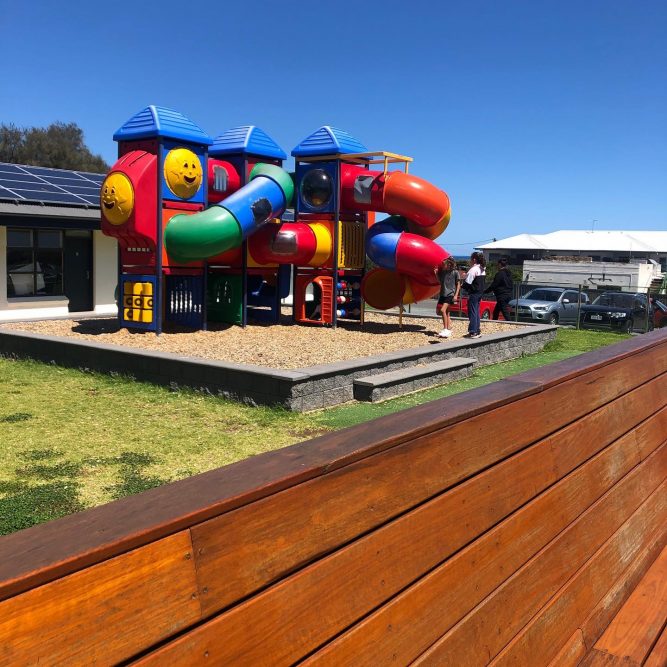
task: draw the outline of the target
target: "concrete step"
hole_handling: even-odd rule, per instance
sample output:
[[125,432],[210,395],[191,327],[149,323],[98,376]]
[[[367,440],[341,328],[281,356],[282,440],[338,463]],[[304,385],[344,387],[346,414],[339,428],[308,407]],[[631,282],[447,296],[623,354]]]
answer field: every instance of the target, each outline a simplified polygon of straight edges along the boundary
[[353,387],[353,395],[356,400],[374,402],[424,389],[467,377],[471,375],[476,359],[467,357],[454,357],[443,361],[435,362],[372,375],[355,379]]

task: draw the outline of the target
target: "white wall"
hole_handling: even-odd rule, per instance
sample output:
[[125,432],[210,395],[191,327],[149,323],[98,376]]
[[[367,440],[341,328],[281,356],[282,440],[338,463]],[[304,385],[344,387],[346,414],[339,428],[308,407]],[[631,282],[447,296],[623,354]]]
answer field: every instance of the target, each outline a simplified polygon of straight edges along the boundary
[[7,307],[7,278],[6,257],[7,255],[6,250],[7,228],[3,226],[0,226],[0,311],[4,311]]
[[118,250],[117,239],[106,236],[100,231],[93,231],[93,297],[94,309],[96,313],[111,314],[117,314],[117,307],[114,293],[118,280]]
[[603,288],[607,285],[619,287],[626,291],[645,291],[650,285],[653,278],[660,273],[655,270],[655,265],[646,263],[590,262],[575,262],[540,260],[525,260],[523,264],[523,280],[535,284],[548,285],[550,284],[575,287],[579,285],[591,288]]

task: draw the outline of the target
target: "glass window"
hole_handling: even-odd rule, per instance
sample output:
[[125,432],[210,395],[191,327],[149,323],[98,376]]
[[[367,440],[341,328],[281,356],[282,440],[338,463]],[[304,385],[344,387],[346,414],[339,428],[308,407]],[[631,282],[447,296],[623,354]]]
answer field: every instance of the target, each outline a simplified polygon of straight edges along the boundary
[[7,246],[14,248],[20,247],[21,248],[29,248],[33,246],[32,237],[32,230],[16,230],[11,228],[7,230]]
[[558,290],[544,289],[534,289],[525,295],[524,299],[529,300],[552,302],[558,301],[563,291]]
[[37,233],[37,244],[39,248],[62,248],[62,233],[59,231],[50,231],[39,230]]
[[227,190],[228,184],[228,174],[225,168],[217,165],[213,167],[214,182],[213,186],[213,190],[217,192],[223,192]]
[[57,296],[63,294],[63,282],[62,271],[63,267],[62,232],[53,230],[30,230],[9,228],[7,232],[7,297]]

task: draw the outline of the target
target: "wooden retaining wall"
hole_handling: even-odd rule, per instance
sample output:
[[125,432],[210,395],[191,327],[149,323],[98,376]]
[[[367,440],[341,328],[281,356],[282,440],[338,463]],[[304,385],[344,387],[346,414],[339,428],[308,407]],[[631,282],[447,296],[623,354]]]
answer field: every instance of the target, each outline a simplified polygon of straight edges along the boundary
[[611,658],[662,663],[667,637],[662,635],[667,605],[654,605],[651,626],[632,627],[633,591],[665,582],[667,528],[667,328],[481,388],[427,404],[0,538],[0,664],[283,665],[483,665],[614,664]]

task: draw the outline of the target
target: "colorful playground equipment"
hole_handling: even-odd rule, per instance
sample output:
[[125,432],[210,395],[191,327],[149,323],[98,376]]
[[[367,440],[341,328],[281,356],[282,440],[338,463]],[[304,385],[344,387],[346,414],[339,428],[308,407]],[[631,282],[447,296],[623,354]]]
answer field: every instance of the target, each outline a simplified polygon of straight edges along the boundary
[[[133,116],[114,135],[120,154],[101,188],[102,232],[119,240],[119,319],[122,327],[160,332],[165,321],[203,329],[209,321],[246,325],[249,319],[279,322],[281,302],[292,292],[295,322],[335,326],[339,319],[363,321],[365,305],[385,309],[422,300],[438,292],[434,268],[450,254],[434,242],[450,221],[450,200],[444,192],[407,171],[412,158],[387,152],[369,152],[357,139],[339,129],[323,125],[294,148],[295,171],[292,175],[281,168],[287,154],[256,125],[233,128],[213,139],[181,113],[151,105]],[[376,223],[375,212],[390,214]],[[367,272],[367,257],[377,266]],[[404,170],[389,170],[399,164]]]

